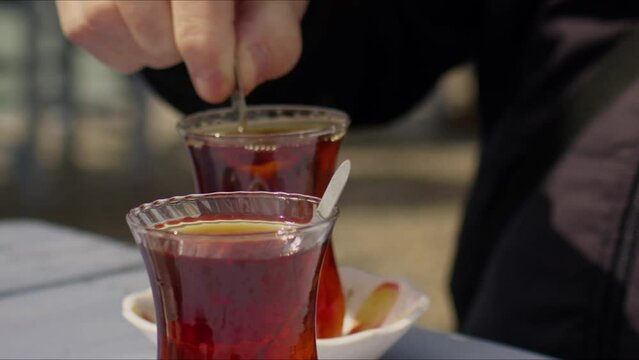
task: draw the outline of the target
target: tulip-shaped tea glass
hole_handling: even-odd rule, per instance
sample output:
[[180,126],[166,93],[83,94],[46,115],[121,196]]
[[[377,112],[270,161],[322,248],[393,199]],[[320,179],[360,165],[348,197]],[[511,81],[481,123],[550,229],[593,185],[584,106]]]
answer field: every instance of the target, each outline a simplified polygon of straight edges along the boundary
[[[342,112],[330,109],[305,106],[274,105],[270,106],[252,106],[247,108],[244,115],[246,121],[242,129],[238,127],[237,114],[231,109],[214,110],[193,114],[180,121],[177,128],[185,141],[192,164],[198,192],[235,191],[247,190],[282,191],[322,197],[334,171],[340,144],[349,124],[348,116]],[[321,270],[317,309],[317,332],[319,338],[341,336],[345,307],[345,303],[330,238]]]
[[320,262],[337,215],[336,209],[328,219],[309,223],[319,202],[318,198],[302,195],[266,192],[234,192],[183,196],[157,201],[139,206],[128,213],[127,220],[144,259],[149,277],[155,305],[158,334],[158,359],[316,359],[315,309]]

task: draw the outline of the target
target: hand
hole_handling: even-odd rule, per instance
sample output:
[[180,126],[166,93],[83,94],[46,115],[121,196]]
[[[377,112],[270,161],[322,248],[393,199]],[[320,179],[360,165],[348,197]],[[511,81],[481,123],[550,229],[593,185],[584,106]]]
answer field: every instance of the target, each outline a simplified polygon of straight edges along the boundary
[[307,5],[307,1],[194,1],[174,0],[124,1],[108,0],[55,0],[63,32],[73,43],[89,52],[111,68],[123,73],[133,73],[144,67],[159,69],[170,67],[184,61],[196,90],[203,100],[214,103],[225,101],[235,87],[235,66],[238,71],[242,90],[247,94],[261,83],[282,76],[291,70],[299,59],[302,44],[300,29],[300,22]]

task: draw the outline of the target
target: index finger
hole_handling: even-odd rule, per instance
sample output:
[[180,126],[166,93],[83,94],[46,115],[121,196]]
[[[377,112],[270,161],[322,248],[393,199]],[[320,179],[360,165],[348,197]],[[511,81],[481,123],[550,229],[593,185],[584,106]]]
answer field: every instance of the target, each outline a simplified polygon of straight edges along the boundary
[[234,73],[235,34],[234,27],[234,1],[172,1],[173,29],[177,48],[185,62],[194,86],[199,96],[206,101],[215,103],[225,101],[230,94],[235,84]]

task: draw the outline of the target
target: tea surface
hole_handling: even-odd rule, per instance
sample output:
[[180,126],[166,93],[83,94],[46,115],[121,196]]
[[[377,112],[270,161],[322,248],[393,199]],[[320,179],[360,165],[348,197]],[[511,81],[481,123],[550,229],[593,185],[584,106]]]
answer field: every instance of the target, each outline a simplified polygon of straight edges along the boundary
[[168,231],[174,231],[181,234],[221,235],[263,233],[276,232],[283,228],[291,228],[293,224],[285,223],[259,221],[245,221],[204,221],[184,223],[170,226],[162,228]]

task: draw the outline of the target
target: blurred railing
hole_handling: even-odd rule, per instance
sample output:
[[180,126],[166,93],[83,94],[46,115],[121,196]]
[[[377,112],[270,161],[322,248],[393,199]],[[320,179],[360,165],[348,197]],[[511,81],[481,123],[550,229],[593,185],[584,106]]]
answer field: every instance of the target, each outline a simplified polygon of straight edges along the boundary
[[[14,145],[12,140],[0,145],[3,151],[11,160],[9,166],[1,170],[9,173],[5,175],[20,194],[20,198],[27,207],[36,207],[46,201],[47,194],[52,191],[49,177],[45,174],[43,161],[38,155],[38,141],[56,141],[60,143],[46,148],[58,148],[56,166],[60,172],[71,173],[77,170],[74,144],[78,135],[75,124],[78,117],[95,116],[106,117],[124,109],[130,123],[129,140],[131,149],[128,164],[132,182],[144,181],[149,154],[145,133],[147,113],[147,93],[137,79],[124,77],[100,68],[102,78],[88,80],[82,77],[91,71],[81,67],[97,68],[97,62],[86,61],[87,56],[71,45],[63,36],[60,30],[53,1],[6,1],[0,3],[0,21],[7,30],[0,34],[0,43],[9,44],[0,56],[0,79],[6,83],[7,97],[18,101],[0,101],[0,121],[8,121],[11,113],[21,123],[16,126],[4,126],[3,129],[12,128],[19,139]],[[85,89],[87,80],[99,83],[104,82],[110,83],[111,90],[92,96],[81,89],[83,82]],[[60,133],[55,136],[39,133],[45,119],[56,122]],[[13,139],[12,134],[4,133],[3,139]]]

